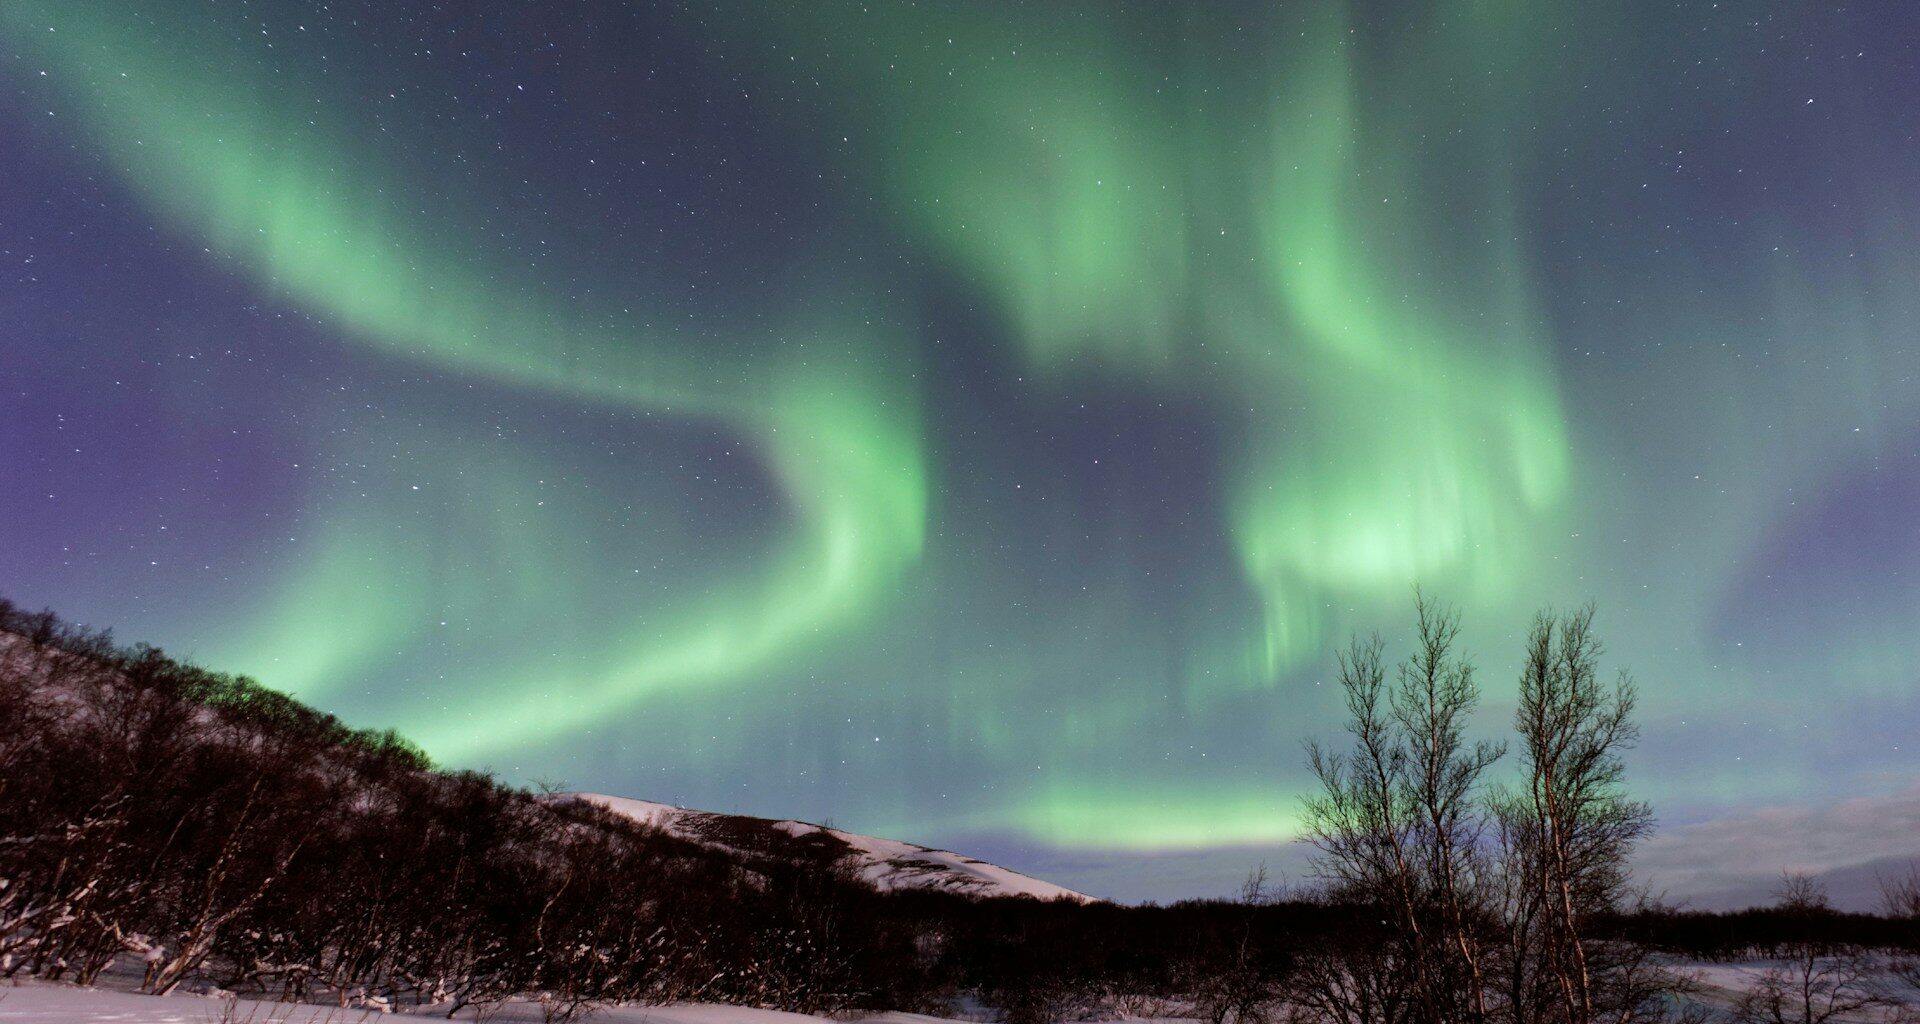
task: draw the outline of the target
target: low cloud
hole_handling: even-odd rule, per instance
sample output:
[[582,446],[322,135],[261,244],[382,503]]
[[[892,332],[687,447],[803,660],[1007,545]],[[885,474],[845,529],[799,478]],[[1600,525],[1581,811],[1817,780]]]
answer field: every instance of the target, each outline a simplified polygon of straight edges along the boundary
[[1920,859],[1920,783],[1892,794],[1817,804],[1775,806],[1662,829],[1642,849],[1635,862],[1637,874],[1658,893],[1700,909],[1730,909],[1768,903],[1783,871],[1808,873],[1824,879],[1836,904],[1847,909],[1872,910],[1878,902],[1878,877],[1903,871],[1911,860]]

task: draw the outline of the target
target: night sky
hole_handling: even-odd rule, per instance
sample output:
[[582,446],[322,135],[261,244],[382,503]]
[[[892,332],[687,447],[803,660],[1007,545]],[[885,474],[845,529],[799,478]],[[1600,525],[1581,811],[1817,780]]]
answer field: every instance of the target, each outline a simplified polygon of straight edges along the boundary
[[803,818],[960,849],[1119,898],[1219,895],[1292,833],[1305,780],[1301,741],[1340,728],[1330,655],[1355,630],[1405,639],[1416,585],[1458,606],[1500,729],[1533,609],[1596,602],[1611,666],[1631,667],[1644,696],[1632,781],[1677,836],[1854,800],[1915,800],[1920,752],[1920,5],[1907,0],[1166,2],[467,3],[6,0],[0,28],[0,594],[277,686],[359,725],[398,726],[444,764],[715,810]]

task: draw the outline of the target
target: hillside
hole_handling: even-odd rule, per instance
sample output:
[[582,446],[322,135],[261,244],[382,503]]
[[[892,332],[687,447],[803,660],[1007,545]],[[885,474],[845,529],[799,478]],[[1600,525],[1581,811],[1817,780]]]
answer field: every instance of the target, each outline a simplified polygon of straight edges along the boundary
[[[0,1021],[215,1019],[207,1003],[133,1000],[125,991],[323,1006],[270,1014],[285,1021],[390,1012],[502,1020],[659,1019],[660,1006],[703,1003],[817,1014],[989,1014],[1010,1024],[1183,1017],[1257,1024],[1266,1012],[1293,1012],[1377,965],[1400,934],[1375,903],[1325,889],[1273,900],[1254,888],[1243,901],[1127,906],[1101,901],[956,853],[800,822],[711,813],[591,793],[533,794],[479,773],[439,770],[396,733],[358,729],[242,678],[222,675],[0,603],[0,972],[0,1010]],[[1836,913],[1809,882],[1807,901],[1728,915],[1647,906],[1595,916],[1592,948],[1620,951],[1649,1013],[1680,997],[1722,1007],[1815,968],[1837,998],[1912,1001],[1920,897],[1904,900],[1896,917]],[[705,1009],[705,1024],[773,1024],[783,1017]],[[1699,990],[1674,971],[1691,962],[1710,963]],[[258,1019],[255,1001],[219,1019]],[[1897,891],[1920,892],[1920,873]],[[1378,984],[1412,984],[1390,972]]]
[[1046,900],[1062,898],[1091,903],[1093,897],[962,854],[899,841],[857,834],[802,821],[779,820],[685,809],[658,803],[591,793],[570,793],[548,798],[557,802],[586,802],[692,841],[737,852],[848,863],[863,880],[883,891],[933,890],[978,897],[1025,896]]

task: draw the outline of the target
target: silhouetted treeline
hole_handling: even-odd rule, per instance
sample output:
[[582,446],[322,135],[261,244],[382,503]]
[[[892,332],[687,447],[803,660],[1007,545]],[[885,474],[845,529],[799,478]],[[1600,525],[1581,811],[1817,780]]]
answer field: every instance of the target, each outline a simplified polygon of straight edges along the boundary
[[[358,1005],[437,1004],[450,1013],[519,996],[540,1000],[552,1020],[572,1019],[597,1003],[702,1000],[817,1013],[867,1008],[948,1013],[965,997],[993,1008],[1011,1024],[1048,1024],[1100,1014],[1201,1017],[1211,1024],[1260,1024],[1285,1005],[1292,1020],[1421,1021],[1409,994],[1404,925],[1380,892],[1338,885],[1276,899],[1257,875],[1238,899],[1137,907],[874,890],[830,847],[698,844],[587,804],[546,798],[471,772],[436,771],[419,749],[392,732],[359,730],[242,678],[212,673],[0,601],[0,975],[93,982],[112,964],[138,972],[147,991],[214,985],[249,995]],[[1913,949],[1920,886],[1904,921],[1803,909],[1718,915],[1647,909],[1626,915],[1596,902],[1580,926],[1601,973],[1629,946],[1709,959],[1802,948],[1825,935]],[[1457,921],[1478,935],[1499,923],[1476,906],[1459,919],[1443,904],[1423,902],[1412,911],[1423,924]],[[1352,1004],[1315,1007],[1331,992]]]
[[1595,922],[1596,935],[1624,940],[1690,960],[1727,961],[1776,958],[1799,946],[1878,949],[1920,954],[1920,920],[1823,908],[1810,912],[1783,906],[1766,906],[1727,912],[1710,912],[1658,907],[1605,916]]

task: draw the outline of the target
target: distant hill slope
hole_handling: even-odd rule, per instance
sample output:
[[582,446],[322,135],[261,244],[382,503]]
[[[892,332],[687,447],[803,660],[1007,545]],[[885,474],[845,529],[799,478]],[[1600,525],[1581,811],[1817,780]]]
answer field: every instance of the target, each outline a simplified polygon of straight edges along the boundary
[[866,836],[805,822],[696,811],[653,802],[589,793],[553,795],[550,801],[584,801],[689,840],[745,853],[813,857],[827,863],[845,859],[865,881],[883,890],[924,889],[981,897],[1028,896],[1043,900],[1063,898],[1083,902],[1097,902],[1087,895],[974,858],[900,841]]

